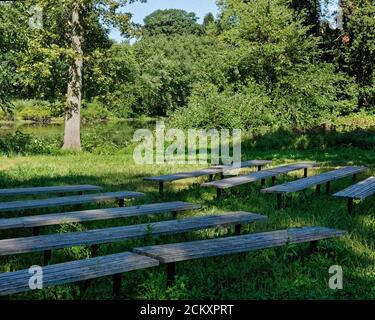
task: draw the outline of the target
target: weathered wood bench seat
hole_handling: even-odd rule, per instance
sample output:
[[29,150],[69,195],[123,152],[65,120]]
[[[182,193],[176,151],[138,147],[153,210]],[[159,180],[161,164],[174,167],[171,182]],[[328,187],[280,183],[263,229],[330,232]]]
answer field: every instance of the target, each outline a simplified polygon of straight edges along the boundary
[[201,185],[204,187],[212,187],[217,189],[217,198],[220,198],[222,189],[230,188],[241,185],[246,184],[252,183],[260,180],[263,186],[266,178],[272,178],[272,185],[274,185],[276,177],[281,174],[286,174],[295,171],[303,169],[304,171],[304,175],[307,176],[307,169],[316,166],[316,162],[302,162],[293,164],[280,166],[278,167],[266,169],[262,171],[252,173],[245,175],[214,181],[208,182]]
[[120,191],[118,192],[112,192],[97,194],[92,194],[72,196],[61,197],[51,198],[32,200],[26,200],[7,202],[0,202],[0,212],[11,211],[17,211],[29,209],[44,208],[62,206],[90,203],[113,200],[119,200],[119,206],[124,206],[124,199],[129,198],[138,198],[146,196],[141,192],[124,191]]
[[[119,294],[121,286],[121,274],[140,269],[144,269],[158,266],[159,262],[154,259],[128,252],[116,254],[69,262],[42,267],[42,281],[43,289],[52,286],[65,284],[97,278],[105,276],[114,276],[113,291],[115,295]],[[29,284],[32,274],[29,273],[29,269],[20,270],[20,271],[0,273],[0,296],[8,295],[23,292],[31,291]]]
[[102,244],[141,238],[149,236],[157,236],[184,233],[191,231],[231,225],[236,225],[236,232],[239,233],[241,224],[247,224],[267,219],[265,216],[252,213],[242,212],[231,212],[223,214],[193,217],[177,220],[172,220],[152,223],[92,230],[81,232],[74,232],[59,234],[53,234],[29,237],[0,240],[0,256],[42,251],[45,251],[45,261],[47,262],[50,258],[52,249],[59,249],[77,246],[94,245],[93,251],[97,251],[97,245]]
[[[222,165],[217,166],[213,166],[209,168],[188,172],[183,172],[152,177],[143,178],[144,180],[158,182],[159,184],[159,192],[163,194],[164,186],[164,182],[170,182],[185,179],[204,176],[208,175],[211,182],[214,175],[219,174],[223,175],[223,173],[232,169],[232,166]],[[267,165],[273,161],[267,160],[248,160],[250,161],[241,162],[240,168],[251,167],[257,166],[259,172],[262,168],[262,166]]]
[[305,227],[303,228],[293,228],[293,229],[242,235],[215,239],[152,246],[135,248],[133,252],[144,255],[157,260],[167,265],[167,279],[169,284],[173,281],[175,270],[175,263],[177,262],[195,259],[219,256],[241,253],[282,246],[289,244],[297,244],[306,242],[310,242],[310,247],[312,251],[316,250],[317,241],[341,236],[345,235],[346,232],[322,227]]
[[21,217],[0,219],[0,230],[6,230],[18,228],[34,228],[34,235],[38,235],[38,228],[46,226],[63,224],[66,223],[80,223],[89,221],[106,220],[118,218],[126,218],[147,215],[151,215],[170,212],[176,213],[181,211],[196,210],[200,208],[200,205],[185,202],[177,201],[175,202],[170,202],[142,205],[125,207],[100,209],[89,210],[68,212],[44,215],[40,215]]
[[351,213],[353,212],[353,200],[359,200],[361,201],[370,196],[374,194],[375,194],[375,177],[369,177],[369,178],[349,187],[343,190],[338,192],[333,195],[335,197],[347,198],[348,202],[348,212]]
[[321,185],[325,183],[326,185],[326,192],[329,193],[330,189],[330,182],[341,179],[349,176],[353,176],[353,180],[355,180],[358,173],[365,171],[368,168],[359,166],[349,166],[345,167],[314,176],[304,178],[268,188],[261,190],[261,192],[266,193],[273,193],[277,194],[277,200],[278,208],[282,208],[282,194],[292,193],[295,192],[300,191],[316,186],[316,193],[320,195]]
[[0,197],[5,196],[33,195],[40,194],[63,193],[73,193],[77,192],[81,195],[83,192],[94,191],[102,191],[102,187],[98,186],[90,185],[70,185],[66,186],[58,186],[38,187],[18,188],[4,189],[0,189]]

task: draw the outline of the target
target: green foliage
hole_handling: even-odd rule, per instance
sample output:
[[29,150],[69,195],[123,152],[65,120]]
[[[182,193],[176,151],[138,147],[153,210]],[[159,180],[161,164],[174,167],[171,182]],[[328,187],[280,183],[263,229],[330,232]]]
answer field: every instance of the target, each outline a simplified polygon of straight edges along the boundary
[[374,73],[375,67],[375,38],[374,34],[375,26],[375,8],[373,0],[366,0],[354,1],[344,0],[342,2],[344,17],[344,21],[343,32],[340,36],[340,43],[335,52],[335,59],[340,69],[355,77],[358,84],[358,109],[364,107],[370,109],[375,106],[375,77]]
[[96,100],[92,100],[94,101],[87,103],[83,103],[83,108],[81,112],[82,120],[85,124],[85,122],[106,121],[108,120],[110,116],[110,112],[107,110],[103,104]]
[[18,153],[23,154],[27,151],[28,147],[32,140],[31,136],[27,134],[25,134],[21,131],[17,130],[16,132],[9,134],[5,135],[5,136],[0,138],[0,152],[4,154],[9,154]]
[[191,34],[198,35],[202,33],[203,29],[201,25],[197,23],[198,18],[195,13],[191,12],[189,13],[183,10],[175,9],[168,9],[164,10],[157,10],[152,13],[144,18],[143,34],[147,36],[153,36],[162,35],[169,36]]
[[136,60],[134,52],[129,44],[125,44],[119,45],[114,43],[109,49],[103,50],[98,49],[86,58],[86,65],[87,71],[84,77],[86,85],[86,95],[88,99],[95,99],[99,102],[119,118],[125,118],[131,115],[131,113],[136,104],[136,95],[134,92],[138,85],[139,73],[139,65]]
[[16,88],[20,79],[18,74],[16,72],[18,61],[18,52],[23,49],[26,43],[26,28],[22,28],[27,24],[27,15],[23,14],[26,7],[25,3],[17,2],[12,3],[8,2],[0,3],[0,109],[7,111],[11,109],[12,105],[9,101],[12,96],[16,94]]
[[27,120],[40,123],[50,123],[52,119],[53,109],[53,105],[47,101],[39,100],[17,100],[13,102],[14,106],[14,110],[16,115],[18,119]]
[[260,127],[274,124],[276,120],[273,113],[266,108],[270,101],[263,88],[255,83],[249,83],[248,86],[243,88],[237,92],[230,90],[219,92],[218,88],[211,84],[204,83],[197,86],[193,92],[188,105],[186,108],[182,108],[172,115],[171,120],[171,125],[186,128],[233,128],[254,130]]
[[204,77],[210,77],[206,66],[210,63],[210,59],[214,52],[212,48],[213,43],[212,39],[205,38],[190,35],[188,36],[176,36],[172,39],[164,36],[151,37],[143,39],[134,45],[136,59],[139,65],[140,76],[133,88],[134,102],[133,110],[138,114],[143,113],[150,115],[164,115],[177,108],[186,105],[194,84]]

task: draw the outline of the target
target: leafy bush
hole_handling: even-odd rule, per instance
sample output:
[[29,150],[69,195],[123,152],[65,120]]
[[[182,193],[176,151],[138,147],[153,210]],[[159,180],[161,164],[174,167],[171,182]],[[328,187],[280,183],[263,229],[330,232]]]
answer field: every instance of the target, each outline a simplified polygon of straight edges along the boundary
[[110,112],[97,100],[93,100],[93,101],[88,103],[84,103],[81,111],[82,121],[85,122],[100,121],[104,121],[108,120],[110,116]]
[[254,83],[249,83],[248,87],[244,87],[239,91],[234,93],[231,89],[220,93],[216,86],[211,84],[201,84],[196,86],[186,108],[181,108],[171,116],[171,125],[183,128],[218,128],[255,129],[267,125],[271,125],[277,121],[271,110],[266,107],[269,103],[269,99],[262,87]]
[[32,138],[30,135],[26,134],[19,130],[16,131],[16,132],[8,134],[1,138],[0,139],[0,152],[4,153],[5,154],[20,153],[22,154],[26,152],[28,147],[32,140]]
[[26,152],[30,154],[59,154],[61,151],[61,146],[62,138],[59,136],[51,136],[53,137],[35,138],[33,137],[30,142],[26,149]]
[[52,119],[53,105],[47,101],[39,100],[17,100],[13,102],[14,106],[15,113],[17,117],[22,119],[40,123],[50,123]]

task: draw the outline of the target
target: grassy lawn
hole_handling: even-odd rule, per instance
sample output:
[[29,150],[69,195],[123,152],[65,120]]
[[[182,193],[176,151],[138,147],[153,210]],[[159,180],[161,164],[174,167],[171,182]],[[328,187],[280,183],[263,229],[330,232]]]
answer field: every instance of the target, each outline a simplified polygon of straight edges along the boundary
[[[307,191],[307,199],[302,193],[294,194],[287,199],[287,208],[277,211],[275,197],[261,193],[259,184],[241,186],[225,193],[222,200],[215,201],[215,190],[198,187],[205,179],[184,180],[166,185],[164,195],[160,198],[156,184],[141,181],[143,177],[199,167],[195,166],[136,166],[130,154],[104,156],[84,153],[77,155],[0,157],[0,184],[1,188],[70,184],[95,184],[103,186],[106,191],[131,190],[146,192],[146,198],[128,202],[136,204],[179,200],[202,204],[203,210],[195,212],[188,212],[181,216],[203,215],[228,211],[243,210],[268,215],[268,222],[246,227],[244,232],[269,231],[292,227],[315,225],[331,227],[348,231],[348,235],[341,239],[319,242],[318,253],[312,255],[306,254],[307,245],[292,246],[230,256],[177,263],[177,280],[170,289],[165,287],[165,273],[163,267],[133,272],[124,275],[122,298],[127,299],[335,299],[371,299],[375,298],[375,201],[374,197],[355,207],[356,215],[349,216],[346,210],[346,202],[325,194],[317,196],[312,189]],[[318,161],[322,167],[309,171],[310,175],[344,165],[368,165],[370,170],[359,176],[359,180],[375,174],[375,152],[354,148],[296,151],[257,151],[245,152],[243,159],[272,159],[275,165],[302,160]],[[74,284],[48,288],[43,290],[14,295],[7,299],[111,299],[112,277],[91,280],[89,284]],[[125,251],[135,246],[209,238],[233,234],[233,229],[222,229],[194,232],[184,235],[123,242],[100,246],[99,255]],[[169,219],[171,215],[163,215],[156,217],[146,217],[47,227],[41,232],[46,233],[83,230]],[[42,263],[42,253],[33,253],[0,258],[0,272],[18,270]],[[55,263],[89,257],[89,248],[78,247],[54,251],[51,262]],[[328,288],[329,266],[338,264],[343,268],[343,290],[333,291]],[[31,236],[31,230],[15,230],[7,232],[0,231],[1,238]],[[336,192],[351,184],[351,177],[332,183],[332,191]],[[278,182],[292,180],[302,176],[302,171],[277,178]],[[18,214],[2,213],[2,217],[10,217]],[[59,212],[60,208],[41,212]],[[114,202],[100,205],[113,206]],[[95,208],[87,205],[82,208]]]

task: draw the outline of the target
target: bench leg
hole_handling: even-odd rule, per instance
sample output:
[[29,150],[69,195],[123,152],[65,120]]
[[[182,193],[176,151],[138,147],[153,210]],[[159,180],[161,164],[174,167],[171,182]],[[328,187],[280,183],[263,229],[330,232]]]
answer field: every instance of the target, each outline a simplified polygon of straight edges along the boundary
[[283,206],[282,195],[283,194],[279,193],[277,195],[277,207],[279,210],[282,209]]
[[33,229],[33,236],[38,236],[40,233],[40,227],[33,227],[32,231]]
[[308,170],[306,167],[304,170],[304,177],[307,177],[308,175]]
[[91,257],[95,257],[96,256],[99,249],[99,245],[98,244],[94,244],[93,246],[92,244],[90,248],[91,252]]
[[329,194],[330,192],[330,181],[326,182],[326,194]]
[[241,234],[241,230],[242,226],[241,224],[236,224],[235,227],[235,233],[236,235],[240,235]]
[[274,186],[276,181],[276,176],[274,176],[270,179],[273,179],[271,181],[271,185]]
[[175,277],[175,273],[176,267],[174,262],[170,263],[168,263],[166,264],[167,280],[167,286],[169,287],[173,284]]
[[349,198],[347,204],[348,213],[351,214],[353,213],[353,199],[351,198]]
[[316,194],[319,195],[321,194],[321,185],[320,184],[316,186]]
[[159,194],[163,194],[164,190],[164,184],[161,180],[159,183]]
[[209,180],[210,182],[213,181],[213,175],[211,173],[209,176]]
[[216,196],[217,200],[220,200],[222,195],[222,190],[219,188],[216,189],[217,193],[217,198]]
[[264,186],[265,184],[265,179],[261,179],[261,186]]
[[220,179],[223,180],[224,178],[224,173],[222,173],[224,172],[220,173]]
[[52,251],[50,250],[45,250],[44,253],[43,260],[43,264],[44,266],[48,265],[48,264],[50,260],[52,255]]
[[177,217],[177,211],[172,211],[172,216],[175,220]]
[[79,191],[78,194],[79,195],[83,195],[83,191]]
[[114,298],[118,298],[119,297],[121,293],[122,281],[122,274],[120,273],[118,274],[113,275],[113,296]]
[[318,241],[311,241],[310,244],[310,253],[314,253],[317,252],[317,245]]
[[260,164],[258,167],[258,171],[261,171],[262,170],[262,166]]
[[119,207],[124,207],[125,205],[125,200],[123,199],[119,199],[118,204]]
[[356,182],[357,180],[357,174],[354,174],[353,177],[353,182]]

